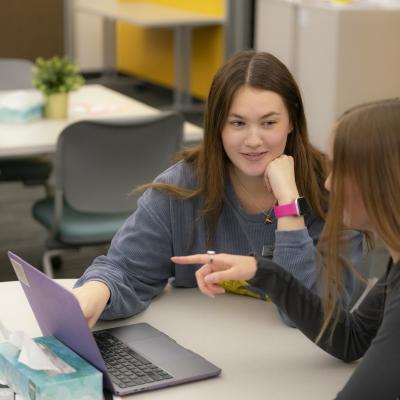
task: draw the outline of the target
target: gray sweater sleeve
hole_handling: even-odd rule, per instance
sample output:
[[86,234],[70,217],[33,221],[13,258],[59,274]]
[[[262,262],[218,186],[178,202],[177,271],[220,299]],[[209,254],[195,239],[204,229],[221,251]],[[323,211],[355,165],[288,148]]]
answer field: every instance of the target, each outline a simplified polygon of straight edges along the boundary
[[[333,356],[348,362],[353,361],[363,357],[352,376],[337,396],[338,400],[346,400],[361,399],[365,400],[386,399],[396,399],[400,392],[400,381],[398,377],[398,366],[400,362],[400,293],[398,285],[387,294],[384,276],[382,277],[355,312],[351,313],[344,309],[340,310],[338,324],[332,336],[332,342],[328,341],[327,334],[318,345]],[[322,305],[319,297],[304,286],[289,273],[279,266],[271,261],[259,258],[257,275],[251,281],[252,285],[268,292],[272,300],[296,325],[310,340],[314,341],[320,330],[323,318]]]
[[[276,231],[275,236],[275,247],[272,260],[290,273],[306,287],[312,290],[313,292],[318,293],[317,284],[318,265],[316,248],[322,228],[322,222],[319,218],[314,218],[307,223],[307,227],[301,230],[287,231]],[[346,232],[349,244],[348,253],[349,260],[353,266],[359,264],[362,258],[363,250],[363,245],[362,236],[359,232],[353,231]],[[355,284],[355,280],[353,274],[347,272],[345,277],[346,299],[346,304],[348,304],[354,290]]]
[[172,274],[172,264],[170,260],[172,253],[172,244],[169,213],[169,200],[168,196],[156,190],[147,190],[139,200],[136,212],[130,216],[114,237],[107,255],[98,257],[93,262],[78,281],[76,286],[80,286],[91,280],[103,281],[109,288],[111,292],[110,301],[102,315],[101,319],[111,319],[127,317],[143,310],[148,306],[152,298],[161,292]]

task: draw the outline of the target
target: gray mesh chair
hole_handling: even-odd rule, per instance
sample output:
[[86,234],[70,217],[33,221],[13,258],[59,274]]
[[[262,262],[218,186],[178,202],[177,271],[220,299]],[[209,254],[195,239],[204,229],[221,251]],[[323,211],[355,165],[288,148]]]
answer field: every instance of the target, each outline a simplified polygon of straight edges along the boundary
[[48,229],[50,233],[43,258],[43,267],[46,275],[53,276],[52,258],[58,258],[65,249],[76,248],[110,242],[113,236],[128,216],[136,207],[137,195],[128,195],[136,186],[152,181],[158,174],[172,163],[175,153],[181,147],[183,132],[183,117],[179,114],[172,111],[145,118],[102,121],[80,121],[65,128],[59,137],[54,163],[54,197],[48,197],[35,203],[33,207],[33,216],[41,224]]
[[[21,157],[0,160],[0,181],[18,181],[22,182],[26,185],[44,185],[48,190],[47,183],[51,172],[52,166],[51,162],[48,158],[44,157]],[[33,66],[33,62],[22,59],[16,59],[0,58],[0,90],[8,90],[29,89],[33,88],[32,81],[33,74],[32,70]]]
[[32,69],[34,65],[31,61],[23,59],[0,58],[0,90],[11,90],[26,89],[33,88],[32,81],[33,74]]

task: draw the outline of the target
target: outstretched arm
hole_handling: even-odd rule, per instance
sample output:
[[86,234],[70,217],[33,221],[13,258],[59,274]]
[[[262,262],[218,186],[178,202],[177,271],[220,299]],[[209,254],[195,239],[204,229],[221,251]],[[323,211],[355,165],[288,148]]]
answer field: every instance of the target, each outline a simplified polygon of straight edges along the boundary
[[159,294],[164,288],[172,274],[172,264],[169,258],[172,254],[169,208],[169,199],[165,194],[152,190],[145,193],[139,201],[137,211],[130,216],[114,237],[107,255],[98,257],[94,261],[77,283],[75,293],[89,322],[93,323],[92,318],[98,319],[100,309],[104,309],[100,314],[102,319],[111,319],[128,317],[144,310],[149,304],[152,298]]
[[[212,256],[205,254],[200,254],[189,256],[171,258],[176,263],[195,264],[204,264],[197,272],[196,276],[199,288],[205,294],[212,297],[225,291],[218,285],[225,280],[238,279],[249,280],[252,285],[269,293],[271,299],[278,307],[283,310],[303,333],[313,341],[318,335],[322,325],[323,313],[321,299],[314,293],[303,285],[282,267],[267,259],[223,254],[217,254]],[[340,310],[339,322],[333,336],[332,347],[324,337],[319,344],[323,349],[338,358],[349,361],[359,358],[365,353],[381,322],[382,304],[384,300],[384,293],[376,289],[366,298],[359,310],[352,314],[344,310]]]
[[[400,362],[400,314],[399,310],[400,294],[386,292],[386,285],[384,275],[370,292],[356,311],[351,313],[343,309],[339,310],[338,322],[329,342],[329,332],[323,336],[318,346],[332,355],[347,362],[364,358],[337,397],[337,400],[391,398],[397,398],[400,392],[400,383],[398,379],[397,368]],[[322,327],[323,313],[320,297],[305,287],[289,273],[273,262],[264,258],[259,258],[221,254],[213,255],[201,254],[192,256],[171,258],[174,262],[205,264],[198,270],[197,278],[200,291],[211,297],[224,292],[217,284],[227,279],[249,279],[251,284],[268,292],[273,302],[285,312],[297,326],[310,340],[314,341]]]

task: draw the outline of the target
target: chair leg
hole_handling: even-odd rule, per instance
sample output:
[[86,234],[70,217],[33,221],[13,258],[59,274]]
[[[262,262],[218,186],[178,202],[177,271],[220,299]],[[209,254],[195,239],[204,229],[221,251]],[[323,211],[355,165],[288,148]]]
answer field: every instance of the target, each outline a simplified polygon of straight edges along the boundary
[[54,276],[53,271],[52,260],[51,262],[52,257],[61,255],[62,254],[62,250],[48,250],[44,253],[42,262],[43,264],[44,273],[51,278],[55,277]]
[[47,181],[44,185],[45,192],[47,197],[51,198],[54,194],[54,188],[52,184],[48,182]]

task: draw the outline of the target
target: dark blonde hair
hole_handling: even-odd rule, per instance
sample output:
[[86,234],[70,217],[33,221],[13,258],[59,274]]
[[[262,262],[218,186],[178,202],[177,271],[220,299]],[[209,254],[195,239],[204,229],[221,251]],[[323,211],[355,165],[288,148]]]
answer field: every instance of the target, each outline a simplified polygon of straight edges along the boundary
[[198,182],[198,188],[193,190],[160,183],[154,183],[144,186],[168,191],[171,194],[183,199],[187,199],[198,196],[203,196],[203,214],[207,227],[207,244],[211,244],[214,236],[218,219],[222,210],[225,182],[225,175],[227,166],[230,161],[225,153],[222,142],[221,134],[226,121],[233,98],[238,89],[245,85],[259,89],[272,91],[280,95],[287,109],[293,129],[287,140],[285,153],[294,157],[296,180],[300,194],[305,196],[314,213],[324,219],[327,203],[327,195],[323,186],[327,171],[325,156],[309,143],[308,134],[302,99],[299,89],[292,75],[282,62],[269,53],[252,51],[239,52],[227,61],[217,72],[211,85],[206,105],[204,124],[204,141],[195,148],[185,149],[180,153],[180,158],[192,165]]
[[333,158],[329,207],[325,225],[319,244],[319,249],[322,255],[324,262],[322,277],[322,298],[324,313],[324,322],[317,341],[321,340],[325,333],[330,333],[329,339],[336,326],[343,292],[343,283],[342,279],[344,263],[340,256],[341,252],[341,233],[344,228],[343,223],[344,197],[345,193],[344,184],[346,178],[359,190],[372,230],[378,234],[385,244],[396,251],[400,251],[400,216],[399,203],[400,181],[400,99],[390,99],[365,104],[352,108],[340,117],[334,129],[335,136],[333,150]]

